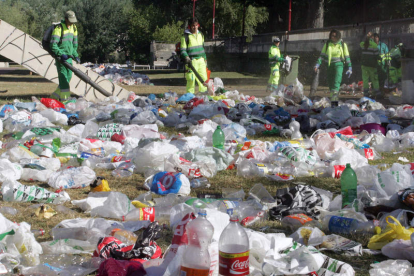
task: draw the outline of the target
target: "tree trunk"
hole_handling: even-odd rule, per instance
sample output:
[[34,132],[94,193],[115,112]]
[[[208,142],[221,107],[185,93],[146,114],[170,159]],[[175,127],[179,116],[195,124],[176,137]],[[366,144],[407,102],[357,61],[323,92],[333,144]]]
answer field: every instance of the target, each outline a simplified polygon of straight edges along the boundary
[[324,0],[308,0],[308,9],[307,24],[307,28],[323,28],[324,24]]

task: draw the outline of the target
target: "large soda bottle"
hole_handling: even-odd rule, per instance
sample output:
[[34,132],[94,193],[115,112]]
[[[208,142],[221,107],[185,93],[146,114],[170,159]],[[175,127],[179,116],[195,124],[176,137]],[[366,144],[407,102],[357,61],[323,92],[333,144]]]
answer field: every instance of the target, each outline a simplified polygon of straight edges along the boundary
[[341,176],[340,182],[341,182],[342,204],[342,208],[343,208],[352,204],[357,197],[357,177],[355,172],[351,167],[349,163],[346,166],[346,167]]
[[322,222],[324,230],[328,230],[332,233],[339,234],[377,234],[381,233],[381,228],[377,226],[371,221],[362,222],[355,219],[350,218],[328,215],[323,218]]
[[239,220],[237,216],[232,216],[229,223],[222,233],[219,240],[219,275],[225,276],[229,276],[238,275],[238,276],[249,275],[249,239],[243,227],[238,224]]
[[221,149],[224,149],[225,137],[223,131],[222,131],[220,126],[217,126],[216,130],[214,131],[212,139],[213,139],[213,147]]
[[152,207],[138,208],[134,209],[127,214],[123,219],[125,221],[139,221],[148,220],[152,222],[157,221],[162,221],[166,222],[169,221],[170,217],[171,207],[167,206],[155,206],[157,207]]
[[211,261],[209,252],[208,247],[211,242],[212,237],[214,233],[214,228],[212,224],[207,220],[206,215],[207,215],[205,210],[200,210],[199,215],[196,219],[188,223],[186,227],[188,239],[188,245],[185,253],[182,259],[180,275],[191,276],[208,276],[210,272]]

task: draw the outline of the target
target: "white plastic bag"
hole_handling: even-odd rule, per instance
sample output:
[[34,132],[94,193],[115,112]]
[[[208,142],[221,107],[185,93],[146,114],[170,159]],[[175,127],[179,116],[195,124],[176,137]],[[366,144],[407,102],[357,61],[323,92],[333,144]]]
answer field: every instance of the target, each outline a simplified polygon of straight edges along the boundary
[[79,167],[73,167],[66,169],[62,171],[56,172],[51,175],[48,182],[48,185],[56,189],[79,188],[87,187],[94,181],[96,177],[96,173],[90,168],[85,166]]
[[168,143],[160,142],[152,142],[142,148],[136,149],[134,151],[134,157],[133,161],[136,166],[136,172],[140,173],[144,173],[149,169],[161,171],[165,170],[164,169],[164,163],[165,159],[171,155],[179,152],[178,148]]
[[405,260],[387,260],[380,263],[375,263],[371,264],[371,269],[369,270],[370,276],[410,276],[411,274],[411,270],[412,266],[410,262]]
[[135,208],[125,194],[117,192],[99,192],[97,193],[89,193],[86,199],[72,201],[72,205],[73,204],[80,208],[84,211],[91,214],[91,216],[96,216],[112,218],[117,219],[121,219],[130,211]]
[[18,180],[21,178],[22,172],[22,166],[16,163],[13,163],[6,159],[0,159],[0,182],[3,182],[7,180]]

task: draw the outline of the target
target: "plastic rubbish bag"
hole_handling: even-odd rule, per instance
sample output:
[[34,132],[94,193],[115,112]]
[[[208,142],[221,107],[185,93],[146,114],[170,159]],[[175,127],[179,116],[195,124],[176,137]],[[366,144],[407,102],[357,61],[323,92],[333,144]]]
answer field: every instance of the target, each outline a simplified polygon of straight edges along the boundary
[[112,218],[119,219],[123,219],[124,216],[133,209],[135,209],[126,195],[118,192],[99,192],[97,193],[89,193],[87,199],[76,200],[72,201],[72,204],[76,205],[84,211],[91,214],[91,216],[96,216]]
[[371,264],[371,269],[369,270],[370,276],[410,276],[411,272],[412,266],[410,262],[405,260],[387,260],[380,263],[375,263]]
[[181,172],[189,178],[194,178],[205,177],[209,178],[215,176],[217,172],[216,164],[211,162],[210,163],[198,162],[191,162],[181,157],[177,154],[171,154],[166,160],[165,158],[165,163],[164,167],[166,171],[173,172]]
[[218,171],[225,170],[230,164],[233,159],[232,155],[220,149],[215,148],[211,147],[205,147],[207,148],[197,149],[193,150],[185,154],[184,157],[186,159],[193,162],[216,163],[217,172]]
[[0,159],[0,182],[3,182],[7,180],[18,180],[21,178],[22,172],[22,166],[16,163],[13,163],[6,159]]
[[384,246],[381,250],[381,252],[383,255],[393,259],[400,259],[405,260],[414,261],[414,251],[410,240],[397,239],[393,241]]
[[[387,244],[391,242],[396,239],[410,240],[411,233],[414,233],[414,228],[407,229],[401,225],[399,221],[395,218],[391,216],[387,216],[386,221],[388,225],[388,231],[383,232],[383,233],[372,236],[367,246],[370,250],[371,249],[377,250],[383,248]],[[395,221],[390,223],[390,220]]]
[[43,188],[35,186],[26,186],[16,181],[7,180],[2,184],[1,188],[1,192],[3,195],[3,201],[29,202],[34,201],[44,203],[62,204],[70,199],[69,195],[65,192],[56,193],[50,192]]
[[147,179],[143,186],[148,189],[157,194],[165,195],[171,193],[182,195],[186,196],[190,194],[191,189],[190,188],[190,183],[188,179],[184,174],[180,173],[175,174],[170,172],[160,172]]
[[60,171],[54,173],[49,177],[48,185],[56,189],[79,188],[83,188],[89,186],[93,182],[96,177],[96,173],[93,170],[86,166],[82,166],[80,167],[73,167]]
[[133,161],[136,166],[136,172],[141,173],[145,173],[149,169],[161,171],[165,170],[164,169],[164,165],[165,159],[169,157],[171,154],[175,154],[179,152],[178,148],[168,143],[160,142],[152,142],[142,148],[135,149],[133,152],[135,157]]

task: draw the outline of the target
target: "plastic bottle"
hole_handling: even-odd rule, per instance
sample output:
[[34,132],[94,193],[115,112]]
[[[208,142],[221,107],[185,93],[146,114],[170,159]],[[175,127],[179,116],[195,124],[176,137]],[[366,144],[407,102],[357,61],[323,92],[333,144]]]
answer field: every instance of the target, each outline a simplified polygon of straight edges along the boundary
[[346,167],[341,176],[340,182],[341,182],[342,204],[342,208],[348,206],[354,202],[357,198],[357,177],[355,172],[351,167],[349,163],[346,166]]
[[158,207],[156,206],[154,207],[138,208],[131,211],[124,217],[123,216],[123,220],[128,221],[137,221],[148,220],[152,222],[155,221],[169,221],[170,219],[171,206],[166,206]]
[[36,237],[43,236],[45,233],[46,232],[42,229],[32,229],[31,231],[34,235]]
[[122,177],[120,178],[127,177],[132,176],[135,166],[132,162],[122,162],[118,167],[118,168],[113,171],[112,170],[112,175],[116,177]]
[[135,244],[138,238],[138,236],[132,232],[127,230],[118,228],[113,228],[110,234],[110,235],[116,238],[124,243],[124,244],[129,245]]
[[361,222],[355,219],[336,216],[328,215],[323,218],[322,222],[324,230],[328,230],[332,233],[341,234],[356,234],[360,233],[373,234],[378,234],[381,232],[381,228],[377,226],[371,221]]
[[207,178],[203,177],[199,178],[197,178],[192,180],[190,183],[191,188],[203,188],[201,187],[209,188],[211,186]]
[[213,136],[213,147],[221,149],[224,149],[225,137],[223,131],[222,131],[220,126],[217,126],[217,129],[214,131]]
[[249,275],[249,239],[243,227],[238,224],[239,220],[237,216],[233,216],[230,218],[230,222],[223,231],[220,237],[219,242],[219,275],[226,276],[230,276],[237,275],[241,276],[245,275]]
[[186,227],[188,239],[188,245],[185,253],[182,259],[180,275],[193,276],[208,276],[210,272],[211,261],[208,249],[208,246],[211,242],[212,237],[214,233],[214,228],[212,224],[207,220],[206,215],[207,215],[205,210],[200,210],[199,215],[196,219],[188,223]]
[[300,123],[298,122],[294,119],[293,118],[289,125],[289,129],[293,132],[292,133],[291,139],[296,140],[300,139],[302,138],[302,134],[300,132]]
[[84,227],[75,227],[71,228],[53,228],[52,231],[52,236],[54,240],[67,239],[72,239],[81,240],[85,241],[88,240],[88,229]]
[[18,210],[12,207],[0,207],[0,213],[7,215],[11,215],[13,216],[17,214],[18,212]]
[[285,216],[281,221],[283,227],[287,227],[288,228],[292,231],[296,231],[298,228],[303,227],[316,227],[321,228],[321,226],[319,222],[315,220],[304,214],[295,214],[293,215]]

